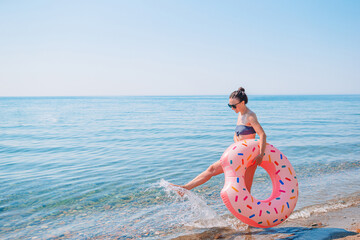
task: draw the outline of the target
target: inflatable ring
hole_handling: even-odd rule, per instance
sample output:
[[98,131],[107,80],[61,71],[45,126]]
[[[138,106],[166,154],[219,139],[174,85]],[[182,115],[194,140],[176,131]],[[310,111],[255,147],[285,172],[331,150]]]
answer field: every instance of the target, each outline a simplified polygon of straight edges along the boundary
[[245,186],[246,179],[245,174],[247,169],[252,165],[252,161],[260,152],[259,141],[254,139],[241,141],[233,144],[225,151],[220,160],[225,176],[225,183],[221,193],[222,200],[231,213],[241,221],[251,226],[262,228],[267,228],[275,226],[286,220],[296,206],[298,195],[298,182],[293,168],[287,158],[277,149],[274,146],[267,143],[264,157],[260,166],[264,168],[270,176],[273,187],[272,195],[267,200],[259,200],[252,196]]

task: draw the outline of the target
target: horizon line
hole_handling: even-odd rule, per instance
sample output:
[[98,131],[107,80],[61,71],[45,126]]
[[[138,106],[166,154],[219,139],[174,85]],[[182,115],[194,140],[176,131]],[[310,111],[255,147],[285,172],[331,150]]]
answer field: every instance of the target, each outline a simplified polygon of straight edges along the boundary
[[[76,97],[191,97],[200,96],[198,97],[205,96],[225,96],[229,94],[200,94],[196,95],[194,94],[172,95],[137,95],[133,94],[135,95],[55,95],[51,96],[43,95],[35,95],[13,96],[0,96],[0,98],[48,98],[55,97],[53,98],[59,97],[57,98]],[[360,95],[360,93],[356,93],[334,94],[330,94],[326,93],[328,94],[246,94],[249,96],[349,96]]]

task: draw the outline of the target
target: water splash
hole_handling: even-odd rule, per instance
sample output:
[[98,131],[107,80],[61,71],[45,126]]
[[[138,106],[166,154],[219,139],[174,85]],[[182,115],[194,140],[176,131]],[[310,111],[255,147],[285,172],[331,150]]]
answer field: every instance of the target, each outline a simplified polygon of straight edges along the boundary
[[178,202],[182,204],[170,204],[170,208],[174,207],[179,210],[180,214],[174,215],[174,216],[183,226],[191,228],[206,228],[221,227],[238,228],[239,226],[238,221],[233,218],[229,216],[221,215],[217,214],[207,203],[204,198],[191,191],[185,189],[171,184],[163,179],[159,183],[160,186],[163,187],[168,197],[175,202]]

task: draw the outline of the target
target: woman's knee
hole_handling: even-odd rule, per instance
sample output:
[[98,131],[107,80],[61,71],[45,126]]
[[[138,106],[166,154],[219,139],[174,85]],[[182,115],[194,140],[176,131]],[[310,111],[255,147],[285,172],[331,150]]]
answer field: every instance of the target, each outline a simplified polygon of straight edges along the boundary
[[206,169],[206,171],[207,175],[208,175],[212,176],[214,173],[215,168],[213,167],[215,166],[211,165],[207,168],[209,169]]
[[208,174],[211,176],[215,176],[217,171],[217,166],[214,164],[213,164],[209,166],[207,170]]

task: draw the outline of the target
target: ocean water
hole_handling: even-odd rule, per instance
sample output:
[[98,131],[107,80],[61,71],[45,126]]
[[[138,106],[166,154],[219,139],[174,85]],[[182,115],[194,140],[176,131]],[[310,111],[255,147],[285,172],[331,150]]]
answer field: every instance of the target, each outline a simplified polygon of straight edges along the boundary
[[[223,174],[214,177],[205,184],[189,192],[181,199],[168,183],[185,184],[220,158],[223,152],[232,142],[237,115],[227,107],[228,96],[187,96],[135,97],[38,97],[0,98],[0,239],[7,239],[168,239],[185,234],[201,232],[209,228],[242,226],[240,222],[233,218],[222,202],[219,195],[224,183]],[[307,217],[312,214],[349,206],[360,200],[360,95],[332,96],[249,96],[248,107],[255,112],[267,135],[267,140],[286,155],[295,169],[299,182],[300,194],[297,206],[291,218]],[[253,195],[264,199],[270,195],[272,187],[265,171],[259,168],[254,179]]]

